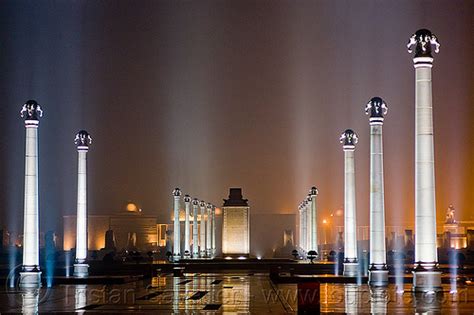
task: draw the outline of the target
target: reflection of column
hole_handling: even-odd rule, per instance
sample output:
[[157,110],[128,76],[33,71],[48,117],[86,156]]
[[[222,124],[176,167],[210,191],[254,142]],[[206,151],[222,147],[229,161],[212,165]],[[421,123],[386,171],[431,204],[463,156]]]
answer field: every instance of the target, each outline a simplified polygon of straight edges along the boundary
[[200,201],[200,209],[201,213],[200,218],[200,243],[199,241],[200,249],[200,256],[201,258],[205,257],[206,253],[206,223],[205,216],[206,204],[204,201]]
[[39,308],[38,309],[39,299],[39,291],[38,289],[34,289],[28,288],[23,291],[21,295],[22,297],[22,314],[38,314]]
[[22,272],[20,272],[20,287],[37,288],[41,286],[41,274],[39,264],[39,215],[38,192],[38,133],[39,119],[43,113],[39,104],[33,100],[25,102],[21,111],[21,115],[25,120],[26,135],[25,158],[25,174],[24,207],[24,227],[23,250],[23,261]]
[[185,205],[185,228],[184,239],[185,237],[184,244],[184,254],[185,258],[189,258],[190,254],[190,213],[191,199],[189,195],[185,195],[184,199]]
[[193,258],[198,258],[199,256],[199,248],[198,243],[199,245],[198,236],[198,212],[199,202],[197,198],[192,199],[193,211]]
[[207,202],[206,222],[206,255],[207,257],[211,257],[211,247],[212,237],[211,233],[212,225],[211,216],[212,208],[212,204],[208,203]]
[[384,191],[383,164],[383,148],[382,129],[384,118],[388,110],[384,101],[380,97],[375,97],[370,100],[365,109],[366,114],[370,115],[369,121],[370,127],[370,251],[369,284],[372,286],[384,286],[388,285],[388,271],[386,263],[385,226]]
[[431,70],[433,59],[431,53],[433,44],[435,48],[435,52],[439,52],[439,44],[435,35],[428,30],[420,29],[412,36],[408,45],[409,52],[412,52],[411,47],[415,46],[414,64],[415,70],[415,165],[415,265],[413,281],[415,291],[425,292],[435,290],[441,290],[441,273],[437,270],[436,221],[435,178],[434,155]]
[[345,314],[359,314],[360,311],[358,306],[359,306],[358,288],[356,285],[352,284],[345,284],[344,286],[345,298]]
[[216,238],[215,240],[216,234],[216,228],[215,211],[216,207],[213,205],[211,210],[212,210],[211,216],[212,226],[211,245],[211,252],[212,258],[214,258],[216,254]]
[[355,177],[355,170],[354,151],[358,138],[354,131],[348,129],[340,136],[340,141],[343,145],[345,164],[345,185],[344,208],[344,232],[345,236],[344,249],[344,253],[345,257],[344,262],[344,276],[357,276],[358,272],[357,246],[356,225],[356,210]]
[[311,199],[311,219],[312,217],[311,226],[312,224],[311,233],[311,242],[312,246],[311,249],[316,251],[319,255],[318,243],[317,232],[317,222],[318,222],[317,218],[316,199],[317,194],[318,196],[318,191],[316,187],[312,187],[309,192],[309,196]]
[[370,298],[370,314],[387,314],[388,295],[388,291],[384,288],[372,287],[370,290],[371,295]]
[[173,191],[174,203],[174,227],[173,234],[174,232],[174,237],[173,256],[174,260],[178,260],[181,258],[180,239],[180,221],[179,217],[180,207],[180,201],[181,191],[178,187]]
[[[75,309],[77,313],[79,311],[77,310],[84,308],[87,304],[87,285],[85,285],[77,284],[75,287]],[[84,313],[84,311],[81,312]]]
[[78,179],[77,194],[76,239],[76,260],[74,266],[74,277],[88,277],[88,264],[86,264],[87,254],[87,241],[88,237],[87,232],[87,167],[87,153],[92,140],[87,131],[82,130],[77,133],[74,141],[77,147],[78,153]]

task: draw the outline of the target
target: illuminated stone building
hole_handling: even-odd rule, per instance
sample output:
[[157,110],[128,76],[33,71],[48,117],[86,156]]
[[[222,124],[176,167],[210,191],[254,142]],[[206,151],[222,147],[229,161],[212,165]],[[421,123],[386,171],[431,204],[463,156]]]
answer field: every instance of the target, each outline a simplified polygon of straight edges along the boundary
[[[157,216],[142,214],[141,210],[133,202],[126,205],[125,211],[116,214],[100,215],[88,214],[88,250],[99,250],[105,247],[105,237],[107,231],[112,230],[115,238],[115,245],[118,251],[126,249],[129,242],[130,237],[136,238],[136,247],[140,250],[156,249],[158,247],[166,245],[166,234],[167,224],[157,224]],[[76,247],[76,215],[65,215],[63,219],[64,236],[63,243],[64,250],[70,250]]]
[[222,252],[224,256],[249,256],[250,252],[250,217],[248,201],[247,199],[243,199],[241,188],[231,188],[230,190],[229,199],[224,199],[223,210],[222,248]]

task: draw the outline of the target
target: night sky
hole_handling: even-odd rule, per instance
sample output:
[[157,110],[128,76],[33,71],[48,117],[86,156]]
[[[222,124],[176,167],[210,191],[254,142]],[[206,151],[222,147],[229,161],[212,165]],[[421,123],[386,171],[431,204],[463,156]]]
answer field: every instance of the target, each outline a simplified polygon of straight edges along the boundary
[[438,219],[442,219],[449,204],[455,204],[457,219],[474,219],[474,165],[474,1],[411,1],[54,1],[0,1],[0,184],[1,225],[14,230],[22,230],[24,158],[24,125],[18,113],[26,100],[35,99],[42,105],[44,112],[39,131],[40,213],[41,230],[62,231],[62,215],[76,213],[77,154],[73,139],[79,129],[87,129],[94,139],[89,154],[89,212],[99,214],[119,211],[128,199],[137,202],[146,214],[157,214],[162,222],[168,220],[172,203],[171,191],[175,188],[220,206],[230,187],[241,187],[254,212],[296,213],[298,204],[313,184],[319,188],[318,206],[324,216],[343,207],[343,152],[338,138],[344,129],[353,128],[361,138],[356,149],[356,172],[358,224],[368,225],[369,179],[369,127],[364,108],[370,97],[381,96],[390,107],[384,126],[385,180],[387,225],[414,222],[414,69],[406,45],[410,36],[419,28],[429,28],[441,42],[440,54],[434,56],[433,85]]

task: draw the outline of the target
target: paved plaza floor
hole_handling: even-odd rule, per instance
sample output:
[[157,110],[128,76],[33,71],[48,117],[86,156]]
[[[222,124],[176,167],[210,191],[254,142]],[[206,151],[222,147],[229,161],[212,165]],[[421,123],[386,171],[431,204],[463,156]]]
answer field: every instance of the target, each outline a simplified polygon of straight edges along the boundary
[[[180,313],[185,314],[208,313],[243,314],[251,313],[256,314],[293,314],[297,312],[297,284],[274,285],[266,274],[227,273],[225,274],[186,274],[182,277],[175,277],[168,275],[117,285],[59,285],[38,290],[23,291],[2,287],[0,294],[0,313],[24,313],[28,314],[60,312],[101,313],[144,313],[165,314]],[[320,284],[320,312],[359,314],[363,313],[390,314],[402,314],[431,311],[435,314],[474,314],[474,286],[458,287],[456,293],[452,293],[453,287],[446,286],[443,294],[436,296],[430,295],[414,296],[410,291],[410,286],[405,284],[405,291],[396,290],[395,285],[391,285],[385,290],[370,290],[367,285],[342,284]]]

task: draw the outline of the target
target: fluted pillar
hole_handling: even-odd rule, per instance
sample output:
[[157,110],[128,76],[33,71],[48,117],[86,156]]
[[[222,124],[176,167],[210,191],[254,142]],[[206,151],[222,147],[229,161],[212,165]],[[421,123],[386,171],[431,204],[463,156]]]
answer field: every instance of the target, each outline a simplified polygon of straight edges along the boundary
[[212,209],[211,216],[212,225],[211,244],[211,254],[212,258],[214,258],[216,254],[216,219],[215,214],[216,208],[213,204],[211,211]]
[[211,257],[212,233],[211,231],[212,227],[211,213],[212,211],[212,204],[208,203],[207,202],[206,209],[206,255],[207,257]]
[[206,203],[202,200],[200,203],[200,239],[199,243],[200,247],[200,257],[203,258],[206,256],[206,218],[205,220],[206,212]]
[[311,197],[307,196],[304,201],[304,205],[306,213],[307,218],[306,216],[307,233],[306,235],[307,239],[306,244],[307,242],[307,252],[308,252],[313,249],[312,248],[311,236],[312,234],[312,221],[311,202]]
[[174,233],[173,242],[173,259],[178,261],[181,257],[180,238],[180,220],[179,216],[180,210],[180,203],[181,191],[178,187],[173,191],[174,207],[174,224],[173,235]]
[[306,252],[307,250],[307,213],[306,208],[304,202],[302,202],[300,206],[301,207],[302,221],[302,246],[303,252]]
[[311,250],[315,250],[319,257],[318,241],[317,232],[317,221],[318,223],[317,217],[316,196],[318,195],[318,191],[316,187],[312,187],[309,192],[308,196],[311,200],[310,206],[311,214]]
[[412,35],[407,46],[409,52],[415,52],[413,60],[415,69],[415,265],[413,281],[414,291],[421,292],[437,291],[441,290],[441,274],[438,269],[438,262],[436,240],[436,214],[435,181],[434,150],[432,95],[432,87],[431,70],[433,63],[433,58],[431,54],[433,45],[436,53],[439,51],[439,44],[436,36],[426,29],[421,29]]
[[357,244],[356,205],[355,174],[354,149],[359,137],[353,131],[348,129],[340,136],[340,141],[343,145],[345,170],[344,191],[344,241],[344,276],[358,276],[358,270]]
[[388,271],[386,263],[385,226],[384,191],[383,160],[383,149],[382,130],[384,118],[388,110],[384,101],[380,97],[375,97],[370,100],[365,109],[365,113],[369,115],[370,135],[370,243],[369,282],[370,286],[384,286],[388,285]]
[[20,272],[20,286],[26,288],[36,288],[41,287],[41,273],[39,265],[39,212],[38,189],[38,132],[39,120],[43,112],[39,104],[33,100],[29,100],[22,106],[21,115],[24,119],[26,131],[25,160],[25,175],[24,198],[24,227],[23,250],[23,261],[22,272]]
[[198,258],[199,256],[199,247],[198,222],[198,214],[199,202],[197,198],[192,199],[193,213],[193,226],[192,230],[193,232],[193,248],[192,252],[193,254],[193,258]]
[[184,199],[183,199],[185,203],[185,220],[184,247],[184,256],[185,258],[189,258],[191,253],[190,250],[190,219],[191,203],[191,199],[189,195],[185,195]]
[[88,277],[88,268],[89,266],[86,262],[88,249],[87,244],[88,238],[87,223],[88,225],[87,214],[87,153],[92,140],[87,131],[81,130],[76,135],[74,141],[77,147],[78,155],[78,169],[77,204],[76,227],[76,259],[74,265],[74,277]]
[[302,250],[303,248],[303,211],[301,205],[301,203],[298,207],[299,221],[299,226],[298,233],[299,237],[298,238],[299,242],[299,246]]

